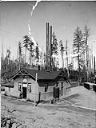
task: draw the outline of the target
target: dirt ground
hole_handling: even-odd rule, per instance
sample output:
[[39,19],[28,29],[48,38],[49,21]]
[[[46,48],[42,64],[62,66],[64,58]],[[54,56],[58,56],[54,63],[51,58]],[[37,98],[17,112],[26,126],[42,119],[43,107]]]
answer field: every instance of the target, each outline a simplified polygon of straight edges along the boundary
[[[78,104],[82,105],[83,103],[82,98],[79,97],[80,95],[78,91],[77,100],[76,97],[72,97],[70,98],[65,100],[65,102],[63,99],[62,101],[52,105],[50,104],[39,104],[39,105],[35,107],[33,103],[25,101],[20,101],[17,99],[12,98],[8,97],[2,96],[1,101],[1,114],[8,117],[9,116],[17,118],[15,119],[22,123],[22,128],[24,127],[29,128],[96,128],[96,111],[88,110],[72,106],[70,103],[67,103],[66,100],[71,101],[71,100],[76,103],[77,103],[78,100]],[[87,90],[83,89],[81,90],[84,92]],[[84,101],[86,99],[85,97]],[[82,95],[83,96],[86,94]],[[76,87],[75,89],[77,89]]]
[[83,87],[83,86],[80,86],[72,88],[70,94],[72,95],[70,97],[66,98],[67,100],[73,103],[78,106],[81,106],[82,107],[91,109],[96,110],[96,92],[95,92],[91,90],[89,90]]

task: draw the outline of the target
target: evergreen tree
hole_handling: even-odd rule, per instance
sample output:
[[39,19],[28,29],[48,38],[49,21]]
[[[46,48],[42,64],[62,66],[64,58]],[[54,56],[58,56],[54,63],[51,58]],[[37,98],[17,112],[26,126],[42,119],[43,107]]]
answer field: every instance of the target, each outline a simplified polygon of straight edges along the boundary
[[88,40],[89,34],[89,30],[87,26],[85,26],[84,29],[83,38],[85,50],[84,49],[85,55],[85,65],[87,73],[87,81],[88,79],[88,69],[89,57],[89,53]]
[[21,42],[18,43],[19,55],[19,68],[20,70],[22,56],[22,51]]
[[60,40],[59,44],[60,42],[60,49],[62,61],[62,68],[64,68],[64,57],[63,59],[64,48],[62,40]]
[[37,43],[36,50],[36,59],[40,60],[39,59],[39,48]]
[[56,36],[54,32],[53,33],[52,38],[51,51],[51,56],[50,60],[51,58],[51,63],[52,69],[56,68],[55,61],[56,63],[56,58],[52,56],[59,54],[58,53],[58,44]]
[[10,62],[10,56],[11,52],[8,48],[7,51],[7,56],[6,56],[8,61],[8,65]]
[[28,35],[25,35],[24,38],[23,42],[23,46],[28,50],[29,49],[28,45],[29,47],[30,39]]
[[[25,34],[23,44],[24,44],[25,50],[25,56],[26,56],[26,51],[27,49],[30,53],[30,59],[29,57],[30,61],[30,65],[32,65],[32,59],[34,56],[34,50],[33,46],[34,48],[34,43],[27,34],[26,36]],[[26,58],[26,57],[25,57],[25,58]]]
[[[79,55],[77,56],[78,64],[78,68],[79,74],[78,78],[81,78],[80,77],[80,73],[82,65],[85,65],[83,64],[84,62],[82,58],[82,53],[84,46],[83,48],[84,44],[83,39],[83,34],[80,28],[78,27],[77,27],[74,33],[73,47],[73,53]],[[80,80],[81,79],[79,79],[79,80]]]
[[30,39],[28,35],[26,35],[22,38],[24,38],[23,43],[24,48],[25,46],[25,64],[26,62],[26,58],[27,50],[29,49],[29,45]]
[[34,56],[34,47],[33,49],[34,44],[33,41],[30,40],[29,45],[30,57],[30,65],[32,65],[32,59]]
[[53,41],[51,45],[51,47],[52,53],[50,54],[57,54],[58,53],[57,49],[58,51],[58,44],[56,36],[54,32],[53,33]]

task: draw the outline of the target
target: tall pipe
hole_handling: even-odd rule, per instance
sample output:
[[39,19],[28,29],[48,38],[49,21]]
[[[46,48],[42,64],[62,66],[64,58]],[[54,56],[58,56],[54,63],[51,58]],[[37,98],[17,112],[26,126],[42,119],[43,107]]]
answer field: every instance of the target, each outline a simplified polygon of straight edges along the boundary
[[48,57],[49,45],[49,23],[46,23],[46,65],[48,65]]
[[50,26],[50,38],[49,49],[50,61],[50,67],[51,69],[51,65],[52,57],[51,59],[52,49],[51,47],[52,43],[52,26]]

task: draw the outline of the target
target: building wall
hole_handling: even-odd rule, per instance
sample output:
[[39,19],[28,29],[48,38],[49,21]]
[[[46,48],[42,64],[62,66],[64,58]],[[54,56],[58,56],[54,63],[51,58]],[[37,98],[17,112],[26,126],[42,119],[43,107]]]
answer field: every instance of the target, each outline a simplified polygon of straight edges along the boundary
[[[20,92],[19,90],[18,89],[18,83],[23,83],[23,79],[25,78],[20,78],[22,77],[15,79],[14,82],[14,88],[10,88],[10,92],[8,87],[5,88],[5,90],[6,94],[9,95],[17,97],[20,97],[20,93],[22,91],[22,87]],[[34,100],[35,95],[34,97],[35,94],[35,90],[37,93],[38,94],[37,90],[38,92],[38,89],[36,89],[38,86],[38,82],[37,84],[32,78],[26,78],[29,84],[30,82],[31,86],[31,92],[29,92],[28,87],[28,83],[27,86],[27,97],[25,98],[32,100]],[[23,85],[22,86],[23,88]],[[35,87],[36,87],[36,88],[35,88]]]
[[[71,86],[69,82],[66,81],[59,81],[59,84],[58,84],[60,91],[60,97],[67,97],[65,96],[69,95],[70,91],[70,86]],[[62,82],[63,82],[63,87],[60,86],[62,86],[61,83]]]
[[4,93],[8,95],[10,95],[10,93],[12,89],[13,88],[5,87],[5,92]]
[[[53,99],[53,88],[55,85],[55,83],[50,83],[48,84],[48,88],[46,92],[45,91],[45,87],[44,83],[40,83],[40,85],[43,85],[43,87],[39,86],[40,98],[41,102],[43,100],[49,100]],[[46,84],[46,83],[45,82],[45,84]]]
[[[55,83],[50,83],[48,84],[48,88],[46,92],[45,91],[45,87],[44,83],[40,83],[38,86],[38,83],[36,81],[31,78],[26,78],[29,84],[30,82],[31,86],[31,93],[28,89],[28,85],[27,88],[27,95],[26,99],[28,99],[32,101],[38,101],[40,97],[40,100],[49,100],[53,99],[53,87],[57,84]],[[23,82],[23,78],[18,78],[14,80],[14,88],[10,88],[10,90],[7,86],[5,89],[6,94],[9,95],[17,97],[20,97],[20,91],[18,89],[18,83],[21,82],[21,83]],[[58,84],[60,91],[60,97],[64,97],[67,96],[70,92],[70,84],[65,81],[59,81],[58,80]],[[60,86],[62,86],[61,83],[62,82],[63,82],[63,87]]]
[[[46,100],[44,101],[48,100],[52,100],[53,98],[53,89],[55,85],[56,87],[56,83],[50,83],[48,87],[48,89],[46,93],[45,91],[45,87],[39,87],[39,91],[41,92],[40,99],[41,100]],[[62,81],[58,81],[59,91],[60,89],[59,93],[59,97],[62,97],[60,98],[68,96],[70,93],[70,84],[66,81]],[[61,82],[63,83],[63,89],[61,83]]]
[[7,95],[16,96],[14,97],[19,97],[20,95],[20,91],[18,89],[18,82],[22,82],[23,79],[22,78],[18,78],[14,80],[14,88],[10,88],[10,92],[8,87],[5,87],[5,91]]
[[12,96],[19,97],[20,95],[20,91],[18,89],[18,82],[21,82],[21,78],[20,80],[19,78],[15,80],[14,83],[14,88],[11,88],[10,95]]
[[35,100],[38,101],[39,90],[38,89],[38,83],[34,80],[31,78],[26,79],[28,80],[28,83],[31,83],[31,91],[30,93],[27,88],[27,92],[27,99],[31,99],[29,100],[33,101]]

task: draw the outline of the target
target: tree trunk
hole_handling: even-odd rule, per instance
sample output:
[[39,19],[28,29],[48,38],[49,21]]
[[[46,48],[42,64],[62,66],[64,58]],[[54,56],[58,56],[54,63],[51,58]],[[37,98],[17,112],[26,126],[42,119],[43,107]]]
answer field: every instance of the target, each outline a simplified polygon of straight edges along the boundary
[[25,64],[26,62],[26,56],[27,50],[25,46],[25,48]]
[[62,62],[62,67],[64,70],[64,63],[63,52],[61,52]]

